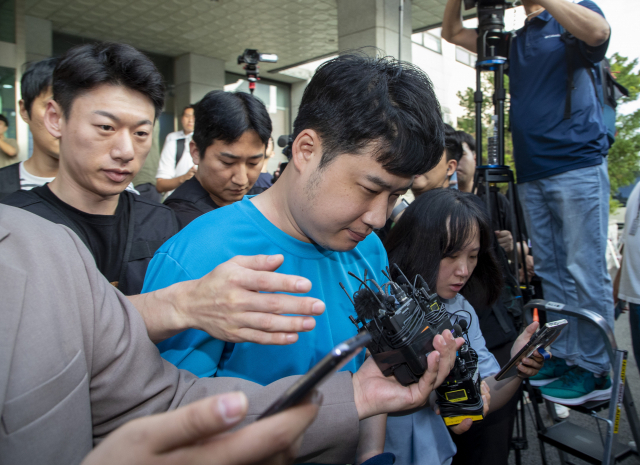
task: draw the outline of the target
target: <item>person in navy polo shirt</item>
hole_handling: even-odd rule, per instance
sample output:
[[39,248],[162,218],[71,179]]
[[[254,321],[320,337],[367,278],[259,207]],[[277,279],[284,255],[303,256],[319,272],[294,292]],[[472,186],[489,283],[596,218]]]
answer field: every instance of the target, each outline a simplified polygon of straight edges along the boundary
[[[566,0],[522,0],[527,16],[524,27],[513,33],[509,59],[511,126],[518,182],[528,229],[532,241],[536,274],[542,278],[545,299],[596,311],[613,327],[612,283],[607,270],[605,256],[608,223],[609,187],[606,156],[609,146],[600,103],[590,73],[594,73],[596,64],[604,58],[609,42],[610,28],[598,6],[590,0],[573,3]],[[573,319],[561,336],[552,346],[554,357],[531,383],[543,386],[543,395],[551,400],[568,405],[577,405],[590,400],[606,399],[610,396],[609,361],[603,342],[594,328]],[[448,0],[444,16],[442,37],[471,51],[476,52],[477,30],[463,28],[460,14],[461,0]],[[565,115],[569,58],[573,68],[573,86],[570,111]],[[565,31],[576,39],[573,45],[567,45]],[[549,320],[558,319],[550,313]]]

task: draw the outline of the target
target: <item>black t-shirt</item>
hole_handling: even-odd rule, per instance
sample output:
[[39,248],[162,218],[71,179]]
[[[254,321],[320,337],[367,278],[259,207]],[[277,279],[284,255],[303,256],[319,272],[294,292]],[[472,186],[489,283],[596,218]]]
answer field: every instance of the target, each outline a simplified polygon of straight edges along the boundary
[[118,205],[114,215],[96,215],[83,212],[65,203],[52,193],[47,185],[32,189],[60,210],[74,226],[73,230],[80,233],[80,237],[90,250],[96,262],[97,267],[110,283],[116,283],[119,279],[126,246],[130,211],[129,205],[124,194],[120,196]]
[[180,230],[187,226],[193,220],[206,213],[219,208],[211,198],[208,192],[202,186],[195,176],[180,185],[165,201],[164,204],[172,209],[177,217]]

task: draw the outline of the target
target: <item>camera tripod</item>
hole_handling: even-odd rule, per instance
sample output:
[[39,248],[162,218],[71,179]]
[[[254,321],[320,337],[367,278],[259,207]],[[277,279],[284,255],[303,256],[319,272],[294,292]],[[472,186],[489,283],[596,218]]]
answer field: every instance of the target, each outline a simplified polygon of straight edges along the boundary
[[[517,210],[519,200],[512,170],[504,162],[505,147],[504,138],[504,117],[506,94],[504,83],[504,75],[508,60],[510,36],[504,32],[504,12],[509,4],[503,3],[478,6],[478,39],[477,43],[478,59],[476,63],[476,89],[474,96],[476,115],[476,136],[477,164],[474,180],[474,189],[482,185],[487,209],[494,221],[498,210],[491,207],[498,204],[498,195],[497,184],[509,184],[507,193],[510,207],[511,224],[514,226],[513,239],[512,271],[517,280],[519,273],[518,243],[523,230]],[[495,87],[493,98],[494,113],[492,117],[493,134],[489,134],[487,148],[487,164],[483,166],[482,155],[482,112],[483,94],[481,86],[482,72],[493,71]],[[521,248],[520,259],[522,264],[526,286],[522,291],[523,295],[528,297],[532,295],[528,281],[524,248]]]

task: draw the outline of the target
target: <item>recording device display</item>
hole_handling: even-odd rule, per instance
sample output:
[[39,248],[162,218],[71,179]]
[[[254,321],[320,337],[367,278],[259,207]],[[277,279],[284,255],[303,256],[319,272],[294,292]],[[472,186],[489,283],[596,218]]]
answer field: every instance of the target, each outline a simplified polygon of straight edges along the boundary
[[561,332],[568,323],[567,319],[563,319],[552,322],[548,322],[533,335],[530,340],[501,370],[495,377],[497,381],[518,375],[517,367],[523,359],[531,356],[534,352],[540,348],[546,348],[557,339]]
[[[388,270],[382,272],[390,280],[381,286],[374,280],[367,277],[366,270],[362,279],[353,273],[348,274],[361,283],[352,298],[342,283],[340,285],[350,299],[358,317],[349,316],[359,331],[368,331],[372,338],[367,347],[383,374],[388,377],[393,374],[402,385],[406,386],[417,382],[428,367],[427,358],[433,348],[433,338],[447,329],[462,337],[466,332],[467,322],[463,320],[452,325],[451,321],[452,315],[445,310],[436,293],[431,293],[428,285],[421,275],[417,274],[412,285],[398,266],[393,264],[399,276],[397,282],[393,281]],[[460,349],[453,370],[437,391],[441,414],[447,424],[455,425],[465,419],[482,420],[483,401],[480,393],[480,382],[477,364],[478,358],[476,352],[466,342]]]
[[313,389],[318,386],[332,374],[344,365],[364,347],[367,343],[371,341],[371,335],[364,331],[356,336],[336,346],[319,362],[306,374],[295,383],[258,418],[258,420],[278,413],[297,404]]
[[[468,418],[475,422],[484,419],[484,405],[481,393],[481,381],[478,369],[478,356],[475,350],[470,347],[467,336],[466,341],[460,348],[456,358],[454,367],[446,379],[436,390],[436,402],[439,406],[441,415],[447,426],[454,426]],[[467,320],[460,320],[458,324],[454,324],[455,336],[462,337],[467,335]]]
[[246,65],[244,67],[247,79],[249,82],[249,88],[252,95],[254,91],[257,82],[259,79],[258,63],[261,62],[275,63],[279,60],[277,54],[263,53],[259,53],[258,50],[252,49],[245,49],[242,55],[238,55],[237,63],[238,65],[242,64]]

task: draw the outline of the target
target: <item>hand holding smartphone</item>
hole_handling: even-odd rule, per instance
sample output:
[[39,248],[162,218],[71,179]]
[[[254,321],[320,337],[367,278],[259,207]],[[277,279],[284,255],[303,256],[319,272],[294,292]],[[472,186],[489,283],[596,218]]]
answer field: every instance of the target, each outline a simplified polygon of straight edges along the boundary
[[297,404],[309,393],[318,386],[332,374],[343,366],[367,344],[371,341],[371,335],[366,331],[362,331],[356,336],[339,344],[307,373],[296,381],[288,390],[265,411],[258,418],[258,420],[278,413]]
[[546,348],[559,336],[561,331],[569,323],[564,319],[552,322],[548,322],[545,326],[541,328],[532,336],[530,340],[501,370],[494,378],[498,381],[517,375],[517,367],[523,359],[531,356],[534,352],[540,348]]

